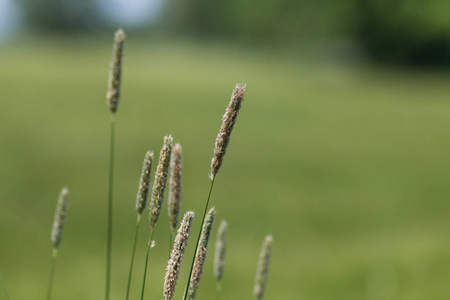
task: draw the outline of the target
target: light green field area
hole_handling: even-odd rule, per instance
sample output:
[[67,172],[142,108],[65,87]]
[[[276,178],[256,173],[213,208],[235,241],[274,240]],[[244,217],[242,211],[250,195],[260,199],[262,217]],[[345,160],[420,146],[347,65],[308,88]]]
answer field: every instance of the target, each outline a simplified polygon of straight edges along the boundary
[[[246,82],[247,92],[223,167],[217,179],[211,202],[218,212],[216,226],[222,218],[229,221],[229,244],[222,299],[252,299],[252,289],[260,245],[268,232],[274,235],[273,261],[266,299],[356,300],[365,299],[450,299],[450,73],[359,69],[307,62],[282,53],[162,40],[143,42],[129,38],[124,65],[122,98],[117,117],[117,131],[113,257],[112,300],[124,299],[136,214],[134,208],[138,183],[145,151],[152,148],[158,154],[164,135],[170,133],[183,145],[184,167],[182,211],[195,210],[197,214],[194,230],[198,230],[202,208],[209,188],[209,166],[221,118],[235,84]],[[57,264],[53,299],[103,299],[104,292],[109,116],[105,101],[107,75],[111,52],[111,41],[54,41],[36,40],[0,47],[0,266],[13,299],[37,300],[45,297],[51,255],[50,232],[56,200],[62,185],[71,189],[71,205]],[[151,254],[146,299],[161,299],[168,249],[169,228],[166,205],[156,229],[156,246]],[[146,210],[138,246],[131,298],[138,300],[148,231]],[[214,299],[213,255],[215,231],[197,299]],[[194,246],[191,240],[174,299],[181,299]]]

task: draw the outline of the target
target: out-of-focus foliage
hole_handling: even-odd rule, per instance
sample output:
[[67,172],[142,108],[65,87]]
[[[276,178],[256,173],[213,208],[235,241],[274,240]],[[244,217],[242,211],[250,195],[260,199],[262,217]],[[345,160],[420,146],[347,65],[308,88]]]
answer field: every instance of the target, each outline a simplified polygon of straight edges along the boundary
[[352,0],[342,1],[320,0],[315,1],[295,0],[226,0],[211,1],[201,0],[186,0],[181,5],[179,1],[171,0],[167,10],[167,21],[174,30],[204,35],[225,35],[243,37],[250,40],[295,42],[307,38],[323,38],[350,37],[356,40],[374,58],[408,64],[430,64],[450,62],[450,2],[439,0],[422,1],[418,0]]
[[365,48],[373,57],[398,63],[413,64],[450,64],[450,2],[438,0],[423,1],[415,0],[357,0],[356,12],[359,20],[355,24],[355,36]]
[[101,13],[101,9],[94,0],[18,0],[25,13],[25,24],[34,29],[51,32],[77,32],[95,29],[103,26],[104,24]]
[[[355,41],[374,59],[404,64],[450,64],[450,2],[442,0],[345,0],[341,1],[323,0],[310,1],[304,0],[217,0],[213,1],[201,0],[164,0],[165,12],[161,19],[162,26],[172,32],[207,37],[222,37],[235,38],[251,42],[259,42],[271,44],[278,43],[282,45],[306,40],[350,38]],[[105,1],[91,0],[20,0],[26,13],[25,21],[34,28],[50,31],[70,32],[97,29],[107,24],[104,17],[106,10]]]
[[263,39],[267,40],[299,38],[313,35],[338,33],[344,26],[336,26],[336,22],[344,25],[348,23],[348,14],[354,6],[353,1],[338,3],[329,0],[313,1],[304,1],[282,0],[278,1],[266,0],[220,0],[216,1],[198,0],[187,0],[182,4],[175,0],[168,1],[166,22],[170,24],[172,29],[202,34],[219,34],[237,36],[253,39]]

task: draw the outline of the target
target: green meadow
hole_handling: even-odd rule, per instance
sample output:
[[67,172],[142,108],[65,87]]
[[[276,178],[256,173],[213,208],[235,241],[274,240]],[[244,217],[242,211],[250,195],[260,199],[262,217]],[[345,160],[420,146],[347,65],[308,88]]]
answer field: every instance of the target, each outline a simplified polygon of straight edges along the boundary
[[[247,84],[245,99],[221,170],[217,177],[211,203],[218,211],[198,299],[214,299],[213,257],[215,238],[220,220],[225,219],[229,222],[227,263],[222,288],[222,299],[251,299],[258,256],[264,236],[269,233],[274,236],[274,249],[266,299],[304,300],[450,299],[450,253],[450,73],[442,71],[398,70],[385,67],[345,66],[328,60],[318,61],[292,53],[214,43],[157,39],[146,41],[130,37],[126,44],[121,101],[117,115],[113,254],[111,299],[124,299],[136,216],[135,201],[144,154],[149,148],[159,153],[165,134],[171,134],[183,147],[183,186],[182,211],[195,210],[197,216],[174,299],[180,299],[185,285],[204,202],[209,188],[208,174],[216,136],[233,88],[239,81]],[[102,299],[104,292],[109,136],[109,114],[105,98],[112,40],[100,39],[51,40],[34,38],[2,45],[0,51],[0,266],[12,299],[36,300],[45,298],[51,255],[50,232],[57,198],[61,188],[68,185],[71,193],[69,212],[57,263],[53,299]],[[154,234],[156,245],[150,256],[145,299],[161,299],[169,246],[169,224],[166,202]],[[144,258],[149,231],[147,210],[143,215],[134,269],[131,298],[138,299],[142,280]]]

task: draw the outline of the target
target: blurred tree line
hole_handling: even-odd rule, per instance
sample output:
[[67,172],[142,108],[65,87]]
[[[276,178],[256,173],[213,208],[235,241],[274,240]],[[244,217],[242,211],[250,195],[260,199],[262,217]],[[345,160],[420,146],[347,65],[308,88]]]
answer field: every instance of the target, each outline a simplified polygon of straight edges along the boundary
[[[189,0],[163,0],[166,6],[158,27],[168,32],[209,37],[224,37],[271,43],[286,43],[318,38],[352,38],[374,59],[405,64],[450,64],[450,0],[344,0],[340,1],[326,0]],[[52,31],[73,31],[107,26],[107,22],[102,19],[101,8],[96,0],[17,0],[22,2],[27,14],[26,18],[32,26]]]
[[23,10],[25,15],[24,19],[27,26],[33,30],[51,33],[64,33],[85,32],[89,30],[101,29],[107,24],[101,13],[101,9],[98,5],[96,1],[90,0],[16,0]]

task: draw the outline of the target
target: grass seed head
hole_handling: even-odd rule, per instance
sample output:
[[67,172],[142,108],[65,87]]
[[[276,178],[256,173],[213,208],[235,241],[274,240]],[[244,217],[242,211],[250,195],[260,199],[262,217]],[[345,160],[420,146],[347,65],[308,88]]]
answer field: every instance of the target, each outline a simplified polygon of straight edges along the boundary
[[205,218],[204,225],[203,225],[200,239],[195,258],[190,283],[189,281],[188,295],[187,299],[192,300],[196,299],[196,295],[199,285],[200,281],[203,271],[211,233],[214,220],[216,213],[215,209],[211,208]]
[[157,168],[153,185],[152,196],[150,207],[150,227],[154,228],[158,220],[163,202],[164,194],[166,186],[169,169],[172,150],[172,137],[169,135],[164,138],[164,144],[160,152],[159,161]]
[[224,271],[226,254],[227,238],[227,231],[228,225],[226,221],[222,220],[218,230],[218,233],[215,248],[214,274],[216,280],[220,282],[222,280]]
[[262,300],[264,296],[270,267],[270,263],[272,250],[273,238],[270,234],[264,240],[260,254],[255,281],[254,292],[254,298],[257,300]]
[[108,83],[107,102],[109,108],[112,113],[114,113],[117,111],[119,103],[121,91],[122,63],[125,40],[125,35],[124,30],[120,29],[116,31],[114,40],[113,49],[113,54],[111,63]]
[[151,177],[152,165],[154,155],[152,151],[147,151],[144,159],[141,176],[138,191],[136,203],[136,209],[139,215],[141,215],[147,204],[148,196],[150,188]]
[[184,216],[182,220],[176,236],[174,244],[168,264],[166,271],[164,286],[164,299],[169,300],[173,297],[179,274],[184,253],[187,246],[187,243],[190,233],[191,226],[193,222],[195,214],[191,211],[188,211]]
[[57,204],[54,220],[51,235],[51,239],[54,249],[57,249],[60,245],[62,239],[65,222],[68,209],[69,194],[69,190],[67,188],[63,188],[60,194],[58,199]]
[[171,161],[170,170],[170,178],[169,203],[168,210],[170,222],[171,231],[174,232],[176,228],[178,222],[180,209],[181,193],[182,187],[181,183],[182,171],[182,148],[180,144],[176,144],[173,149],[172,157]]
[[211,179],[215,177],[223,163],[223,160],[226,153],[229,142],[231,137],[231,133],[235,125],[238,114],[241,107],[246,86],[242,84],[237,84],[232,94],[231,99],[224,115],[222,119],[223,121],[219,132],[216,139],[214,152],[214,156],[211,163],[211,172],[210,177]]

